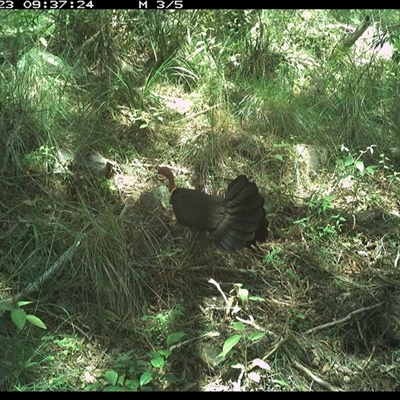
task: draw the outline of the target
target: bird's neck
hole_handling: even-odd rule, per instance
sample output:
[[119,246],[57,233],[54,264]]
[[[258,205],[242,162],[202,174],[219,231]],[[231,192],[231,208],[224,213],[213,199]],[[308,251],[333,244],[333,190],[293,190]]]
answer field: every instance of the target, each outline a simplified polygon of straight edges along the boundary
[[171,172],[168,177],[168,186],[170,193],[169,199],[171,203],[171,201],[173,194],[176,189],[174,178],[173,174]]
[[177,188],[174,186],[171,191],[171,189],[170,188],[170,193],[169,200],[171,204],[171,201],[173,194]]
[[174,177],[171,172],[167,177],[168,179],[168,188],[170,192],[171,196],[172,194],[172,193],[176,188],[175,184]]

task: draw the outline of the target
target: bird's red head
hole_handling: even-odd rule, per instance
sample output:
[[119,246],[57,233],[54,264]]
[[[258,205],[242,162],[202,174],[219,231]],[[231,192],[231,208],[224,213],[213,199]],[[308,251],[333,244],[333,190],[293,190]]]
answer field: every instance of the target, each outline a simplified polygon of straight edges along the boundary
[[158,174],[165,176],[168,179],[169,183],[169,191],[172,192],[175,188],[174,176],[170,168],[163,166],[165,167],[159,167],[158,172]]

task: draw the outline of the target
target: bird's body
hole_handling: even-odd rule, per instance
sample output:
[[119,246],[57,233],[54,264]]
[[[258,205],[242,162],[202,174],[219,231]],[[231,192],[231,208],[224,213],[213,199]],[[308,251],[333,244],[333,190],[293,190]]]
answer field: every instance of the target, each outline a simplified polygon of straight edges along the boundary
[[209,237],[219,250],[224,254],[231,253],[251,244],[266,241],[267,222],[265,218],[264,201],[255,183],[249,181],[246,176],[241,175],[229,184],[225,198],[214,196],[195,190],[175,187],[174,178],[171,170],[166,167],[160,167],[158,173],[167,177],[169,181],[170,199],[176,218],[184,226],[209,231]]

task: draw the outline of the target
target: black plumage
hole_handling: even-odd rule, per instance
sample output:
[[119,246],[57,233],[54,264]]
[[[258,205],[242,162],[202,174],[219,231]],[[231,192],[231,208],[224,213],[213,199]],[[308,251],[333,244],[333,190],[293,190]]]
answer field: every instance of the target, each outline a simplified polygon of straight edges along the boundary
[[209,195],[196,190],[175,187],[174,178],[171,170],[166,167],[161,167],[158,172],[169,179],[170,200],[177,220],[184,226],[209,231],[209,237],[218,249],[224,254],[231,253],[246,246],[254,245],[257,241],[262,242],[266,241],[267,222],[265,216],[264,199],[260,194],[256,184],[248,180],[246,176],[240,175],[229,184],[225,198]]

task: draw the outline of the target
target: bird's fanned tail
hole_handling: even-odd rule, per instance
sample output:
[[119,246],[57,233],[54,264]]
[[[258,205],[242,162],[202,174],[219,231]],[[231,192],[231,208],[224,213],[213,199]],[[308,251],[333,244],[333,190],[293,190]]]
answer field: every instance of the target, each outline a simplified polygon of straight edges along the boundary
[[265,241],[267,224],[265,218],[265,212],[263,207],[264,199],[260,194],[256,184],[248,181],[247,177],[241,175],[229,184],[225,200],[225,213],[216,229],[210,233],[210,238],[219,250],[224,254],[233,252],[258,241]]

